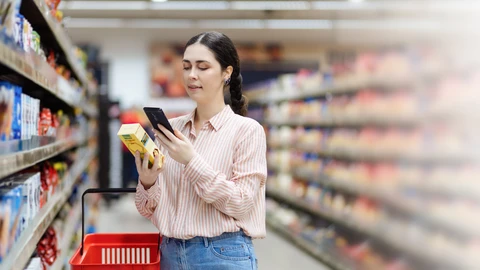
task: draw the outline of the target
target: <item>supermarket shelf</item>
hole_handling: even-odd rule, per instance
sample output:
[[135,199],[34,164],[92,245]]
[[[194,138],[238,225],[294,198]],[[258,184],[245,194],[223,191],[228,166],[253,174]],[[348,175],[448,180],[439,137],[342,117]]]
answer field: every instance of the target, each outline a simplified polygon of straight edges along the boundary
[[79,158],[77,162],[63,179],[65,183],[65,188],[52,197],[40,211],[27,229],[22,233],[20,237],[14,245],[9,253],[0,265],[0,269],[24,269],[30,258],[36,248],[37,244],[64,204],[70,195],[77,179],[95,156],[95,150],[90,149],[88,154],[86,154],[84,158]]
[[303,250],[321,262],[333,269],[338,270],[347,270],[352,269],[343,265],[336,259],[331,256],[327,253],[323,252],[312,244],[298,236],[289,231],[288,229],[283,226],[279,225],[274,221],[270,218],[266,218],[266,225],[277,233],[296,245]]
[[90,116],[94,117],[97,113],[95,108],[91,106],[87,106],[85,102],[80,102],[81,98],[80,94],[74,89],[73,89],[65,79],[57,74],[55,70],[46,62],[38,56],[32,53],[25,53],[11,48],[0,41],[0,63],[19,74],[33,83],[44,89],[71,107],[80,107]]
[[475,156],[474,154],[468,155],[464,153],[459,153],[453,152],[449,153],[439,150],[439,152],[431,151],[427,153],[425,152],[419,154],[406,152],[404,153],[397,153],[384,151],[368,150],[370,151],[335,147],[326,147],[320,150],[316,150],[310,146],[305,146],[298,144],[292,144],[274,145],[270,144],[269,149],[291,149],[308,153],[314,153],[323,156],[334,158],[352,160],[375,161],[400,161],[410,163],[453,163],[453,164],[462,162],[478,160],[480,157]]
[[55,263],[51,266],[50,270],[62,270],[65,263],[65,260],[70,253],[67,252],[71,244],[71,241],[77,227],[81,220],[81,201],[78,201],[72,211],[72,215],[68,217],[68,221],[66,225],[65,224],[65,229],[63,233],[63,237],[61,241],[59,246],[60,250],[60,256],[56,259]]
[[294,197],[285,193],[270,189],[267,189],[267,195],[316,216],[330,221],[370,237],[376,241],[383,243],[391,247],[420,261],[426,262],[433,265],[452,266],[452,269],[471,269],[470,267],[474,264],[469,261],[463,260],[449,255],[437,253],[433,253],[429,250],[427,248],[416,245],[404,243],[400,236],[396,239],[390,236],[389,237],[388,229],[383,233],[381,232],[385,230],[385,226],[380,225],[374,226],[366,224],[357,218],[346,215],[339,215],[325,209],[316,208],[307,202]]
[[272,103],[277,103],[292,100],[300,100],[308,98],[314,98],[323,97],[329,95],[336,95],[354,93],[366,88],[372,88],[381,91],[390,91],[397,89],[401,86],[415,86],[415,79],[411,78],[371,78],[362,80],[339,82],[321,86],[320,87],[298,91],[290,91],[290,93],[279,93],[279,91],[272,91],[262,95],[249,96],[249,102],[262,104],[264,105]]
[[467,237],[480,237],[480,229],[475,224],[463,223],[453,220],[436,217],[426,211],[420,203],[413,205],[409,204],[407,198],[403,199],[400,193],[385,188],[357,183],[353,181],[348,181],[339,179],[335,179],[325,175],[321,175],[318,177],[309,176],[309,175],[298,170],[294,170],[293,175],[299,179],[309,182],[314,182],[353,194],[358,195],[365,196],[383,203],[388,206],[411,216],[417,220],[421,221],[434,227],[446,230],[456,235],[461,235]]
[[44,0],[33,0],[33,2],[42,15],[49,28],[59,45],[59,46],[63,51],[70,66],[72,70],[77,76],[82,85],[86,87],[90,87],[87,76],[86,70],[82,67],[80,65],[74,54],[74,47],[62,26],[51,17],[50,12]]
[[10,153],[11,154],[0,155],[0,179],[17,172],[32,166],[38,163],[46,160],[57,155],[66,151],[76,146],[83,144],[86,140],[85,138],[81,139],[75,138],[71,138],[49,144],[29,150]]
[[331,117],[318,120],[293,119],[287,119],[289,120],[281,119],[266,119],[264,122],[265,124],[275,126],[297,126],[320,127],[330,127],[341,126],[358,127],[367,125],[384,126],[410,126],[421,123],[420,119],[415,119],[412,117],[388,117],[380,116],[376,117],[370,116],[356,116],[354,117]]

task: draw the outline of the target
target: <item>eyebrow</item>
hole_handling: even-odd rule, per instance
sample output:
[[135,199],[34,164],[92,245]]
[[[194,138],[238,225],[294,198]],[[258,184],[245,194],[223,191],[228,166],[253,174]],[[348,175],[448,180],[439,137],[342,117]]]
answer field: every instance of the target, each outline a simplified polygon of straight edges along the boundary
[[[209,61],[203,60],[197,60],[196,63],[211,63]],[[191,63],[190,60],[188,60],[184,59],[183,62],[186,63]]]

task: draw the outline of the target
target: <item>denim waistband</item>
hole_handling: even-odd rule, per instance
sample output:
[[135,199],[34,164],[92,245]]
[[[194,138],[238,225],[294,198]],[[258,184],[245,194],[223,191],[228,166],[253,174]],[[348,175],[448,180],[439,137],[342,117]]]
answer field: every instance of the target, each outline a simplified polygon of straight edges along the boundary
[[210,242],[219,240],[224,239],[232,238],[238,236],[244,236],[245,240],[248,244],[252,244],[252,240],[251,237],[247,236],[242,229],[241,231],[233,232],[226,232],[218,236],[214,237],[202,237],[200,236],[194,237],[190,239],[180,239],[163,236],[163,240],[161,241],[165,240],[167,244],[171,241],[181,242],[186,243],[203,243],[206,241]]

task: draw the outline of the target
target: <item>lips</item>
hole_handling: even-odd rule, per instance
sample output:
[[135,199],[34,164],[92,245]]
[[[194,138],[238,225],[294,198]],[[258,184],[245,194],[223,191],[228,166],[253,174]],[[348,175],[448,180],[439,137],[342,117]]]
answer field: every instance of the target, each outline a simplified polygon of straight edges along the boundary
[[189,90],[197,90],[203,88],[200,86],[192,85],[188,85]]

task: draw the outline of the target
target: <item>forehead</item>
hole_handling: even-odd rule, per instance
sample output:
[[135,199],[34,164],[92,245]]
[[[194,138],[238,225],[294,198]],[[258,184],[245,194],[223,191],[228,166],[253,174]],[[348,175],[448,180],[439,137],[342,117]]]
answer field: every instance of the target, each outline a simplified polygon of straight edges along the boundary
[[189,45],[191,46],[187,47],[184,53],[184,60],[187,60],[193,63],[193,62],[200,61],[207,61],[212,63],[216,62],[216,60],[214,54],[204,45],[197,43],[198,44]]

